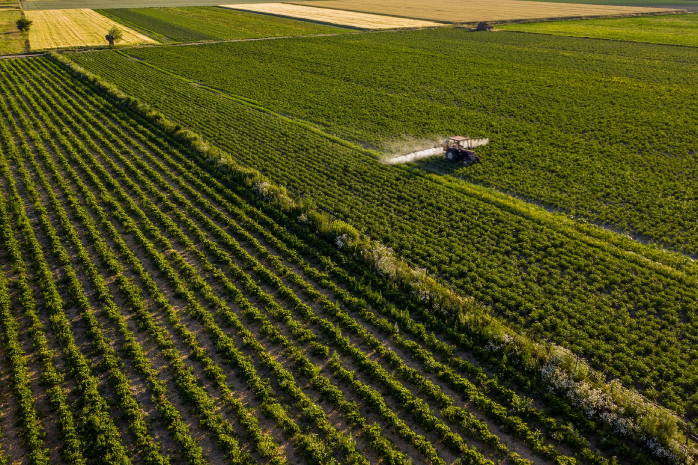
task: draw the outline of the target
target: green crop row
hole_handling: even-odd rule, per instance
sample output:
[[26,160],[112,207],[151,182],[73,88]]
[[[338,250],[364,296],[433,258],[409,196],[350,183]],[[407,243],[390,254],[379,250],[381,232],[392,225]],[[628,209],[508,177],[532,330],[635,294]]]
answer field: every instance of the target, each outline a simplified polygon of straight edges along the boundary
[[[144,214],[137,209],[130,199],[122,194],[118,196],[136,213],[141,221],[146,221],[145,230],[152,234],[155,229],[153,225],[147,223],[147,220]],[[178,286],[182,286],[184,281],[177,280],[175,274],[170,274],[171,278],[175,281],[172,283]],[[164,244],[166,240],[159,236],[156,235],[155,244]],[[74,126],[79,132],[82,127],[90,127],[88,123],[87,125],[83,119],[82,125],[78,126]],[[116,187],[111,179],[107,175],[103,180],[114,187]],[[160,261],[160,265],[163,269],[170,270],[169,266],[163,261]],[[94,166],[104,175],[104,171],[102,171],[98,164]],[[189,300],[190,305],[196,305],[194,300]],[[111,151],[113,153],[119,153],[116,149],[112,148]],[[147,206],[148,211],[152,211],[153,206]],[[153,255],[158,253],[152,248]],[[95,132],[93,135],[99,137],[99,134]],[[126,216],[120,217],[123,221],[126,217]],[[194,279],[194,276],[188,276],[186,277]],[[102,150],[94,146],[92,146],[97,150]],[[146,202],[148,202],[148,199],[142,199]],[[141,240],[148,241],[144,238],[141,238]],[[65,119],[70,123],[70,119]],[[188,299],[193,299],[193,297],[189,297]],[[194,286],[195,290],[198,286]],[[111,165],[114,167],[114,164]],[[168,273],[172,273],[172,271]],[[199,310],[202,311],[202,309]]]
[[[72,128],[83,135],[85,135],[85,128],[89,131],[91,131],[93,136],[97,137],[99,140],[99,133],[92,130],[91,124],[87,121],[83,119],[80,120],[80,124],[77,124],[73,118],[74,118],[67,113],[63,113],[62,118],[58,124],[64,125],[64,131],[54,131],[54,136],[61,140],[62,144],[66,144],[65,140],[64,142],[65,136],[60,135],[63,132],[67,132],[68,126],[65,126],[66,123],[72,126]],[[299,443],[303,441],[308,453],[316,455],[315,460],[320,461],[324,460],[322,457],[326,452],[319,451],[314,453],[313,450],[308,448],[313,448],[322,447],[321,444],[314,440],[310,437],[306,437],[306,439],[302,439],[306,436],[298,433]],[[73,158],[87,173],[91,172],[89,170],[81,159],[77,157],[83,156],[87,156],[87,152],[83,148],[82,155],[78,154],[71,155],[77,158]],[[220,349],[224,352],[229,352],[233,349],[220,344],[225,343],[225,337],[221,334],[217,336],[221,339],[218,344]],[[282,375],[284,371],[278,372],[281,368],[270,359],[268,355],[265,355],[266,363],[270,363],[272,367],[276,367],[277,372]],[[296,399],[302,401],[303,395],[297,390],[291,393],[295,395],[300,397],[300,399]],[[117,215],[120,221],[127,221],[127,216]],[[162,265],[165,269],[169,269],[169,268],[164,261],[159,261],[161,267]],[[178,287],[184,284],[180,281],[174,281]],[[325,421],[325,426],[324,426],[326,433],[331,433],[331,431],[327,430],[326,419]],[[346,449],[348,447],[352,447],[348,443],[341,446]],[[104,195],[103,187],[99,187],[101,184],[95,184],[96,187],[102,189],[103,195]],[[141,212],[139,217],[142,221],[145,218]],[[133,203],[128,203],[127,201],[127,205],[131,205],[131,209],[135,208]],[[292,389],[293,385],[290,385],[286,387],[287,390]],[[109,152],[115,153],[116,151],[113,147]],[[116,205],[112,204],[112,208],[116,208],[121,209]],[[152,233],[152,226],[146,229]],[[245,340],[249,340],[252,338],[246,335]],[[76,139],[74,144],[79,145],[78,141]],[[194,301],[191,301],[190,304],[195,305]],[[52,100],[50,96],[48,101],[51,102]],[[312,404],[307,407],[312,409]],[[66,164],[65,169],[67,170],[69,169]],[[159,244],[161,244],[161,241],[155,241]],[[93,177],[93,182],[97,182]],[[372,430],[375,435],[375,429]],[[317,456],[319,452],[322,455]],[[175,276],[171,275],[174,280]],[[107,143],[103,139],[102,142]],[[138,212],[137,208],[134,212]],[[156,254],[158,252],[152,251]],[[262,355],[265,352],[261,352]],[[278,410],[277,408],[272,410]],[[261,351],[261,345],[260,348]],[[227,354],[229,356],[231,355]]]
[[[199,213],[189,205],[185,204],[180,207],[173,206],[168,208],[170,213],[180,218],[184,224],[188,221],[186,217],[189,215],[193,215],[201,217],[201,213]],[[197,192],[190,190],[189,194],[197,198],[197,200],[209,213],[218,217],[221,221],[225,221],[226,217],[217,210],[206,203]],[[455,409],[451,408],[449,411],[451,418],[458,418],[462,423],[467,419],[468,429],[472,427],[473,417],[461,409]],[[233,244],[234,253],[245,263],[250,264],[255,270],[261,265],[253,259],[238,246]],[[150,181],[146,178],[137,170],[136,171],[128,160],[121,162],[130,169],[134,178],[138,180],[139,185],[146,186],[150,186]],[[493,445],[499,444],[501,446],[496,437],[487,432],[487,428],[484,423],[480,423],[480,428],[485,428],[479,432],[480,438],[485,433],[485,438],[489,437],[494,442]],[[166,204],[169,203],[166,197],[151,188],[153,187],[148,187],[151,192],[161,197],[162,202]],[[182,196],[175,191],[169,188],[169,192],[172,197],[182,201]],[[299,286],[304,286],[305,291],[311,293],[313,297],[317,297],[317,293],[308,288],[301,280]],[[146,168],[146,171],[149,171],[151,175],[150,179],[158,180],[160,175]],[[276,279],[268,275],[266,279],[271,285],[276,282]],[[204,236],[197,239],[199,243],[205,243],[208,241]],[[227,220],[227,226],[235,229],[237,225]],[[221,237],[224,243],[231,245],[230,238]],[[375,346],[376,342],[375,339],[368,339],[370,345]],[[219,229],[216,236],[225,236],[225,233]],[[448,398],[442,398],[441,402],[446,402],[446,405],[450,405]],[[127,153],[131,151],[126,147],[122,147],[122,152]],[[244,272],[238,269],[237,274],[244,277]],[[297,301],[291,304],[294,306],[303,305]],[[412,369],[412,377],[416,376],[421,377]],[[123,177],[125,183],[129,182],[129,177]],[[182,176],[187,176],[187,171],[182,171]],[[241,234],[240,229],[238,225],[236,233]],[[295,280],[297,284],[300,278],[296,275]],[[150,143],[151,149],[156,150],[152,143]],[[160,181],[159,183],[167,188],[167,185]],[[259,250],[260,246],[258,242],[255,247]],[[433,389],[433,385],[431,388],[422,387],[421,389]],[[325,301],[324,305],[331,305],[329,302]],[[353,325],[354,331],[356,331],[356,325]],[[115,139],[115,142],[119,143],[119,139]],[[285,269],[280,271],[285,274]],[[345,324],[348,321],[345,316]],[[212,229],[217,229],[214,225]],[[258,233],[263,232],[258,229]],[[247,239],[250,240],[249,233]],[[360,356],[360,354],[355,354],[355,356]],[[403,369],[407,368],[403,364]],[[138,165],[143,166],[142,162]],[[162,170],[164,173],[168,170]],[[196,186],[200,188],[205,186]],[[524,438],[527,436],[524,432]],[[363,336],[366,337],[365,331]],[[205,217],[202,221],[206,221]],[[183,186],[180,181],[180,186]],[[506,446],[503,450],[506,451]],[[158,155],[165,155],[161,153]],[[210,226],[210,219],[208,223]],[[424,382],[422,377],[422,383]],[[437,394],[436,398],[439,398]],[[152,157],[150,157],[152,162]]]
[[[19,416],[24,431],[23,441],[29,452],[29,462],[33,464],[49,464],[48,450],[44,445],[44,430],[34,405],[34,399],[29,380],[29,375],[27,367],[27,358],[19,343],[19,325],[11,313],[11,300],[7,280],[3,272],[0,276],[0,318],[2,318],[3,338],[3,346],[7,354],[7,361],[11,371],[12,388],[20,411]],[[8,223],[4,194],[0,200],[0,212],[5,240],[7,237],[7,227]],[[15,245],[4,242],[9,252],[16,257],[20,254]]]
[[[57,285],[42,248],[28,219],[22,202],[19,197],[13,176],[9,170],[6,160],[3,156],[1,168],[15,205],[18,223],[24,227],[25,249],[30,252],[30,257],[37,266],[37,284],[43,294],[46,308],[56,340],[62,349],[72,376],[79,388],[81,395],[78,430],[84,438],[85,444],[92,448],[90,456],[97,460],[103,460],[107,463],[131,463],[116,427],[109,415],[110,407],[99,391],[98,383],[92,372],[89,361],[76,344],[70,321],[65,313],[65,302],[58,291]],[[69,281],[74,274],[68,258],[49,219],[45,208],[38,210],[42,227],[49,238],[52,253],[60,257]],[[24,186],[33,199],[35,206],[41,206],[37,201],[38,196],[31,186]],[[20,165],[19,172],[24,171],[23,176],[26,183],[27,172]],[[22,140],[22,149],[27,150],[27,140]],[[80,297],[74,289],[70,297]],[[16,157],[20,157],[17,148],[13,146]]]
[[[196,386],[197,382],[181,361],[181,357],[173,347],[172,341],[167,339],[166,334],[154,324],[153,317],[147,314],[141,298],[136,295],[131,304],[139,312],[138,317],[141,322],[155,338],[171,360],[173,376],[190,400],[198,404],[204,420],[217,434],[220,442],[232,459],[239,454],[235,440],[230,437],[230,429],[213,411],[214,407],[211,400],[206,400],[206,396],[202,390]],[[221,398],[235,409],[241,422],[248,430],[262,456],[274,456],[279,454],[278,449],[268,437],[260,431],[253,417],[232,394],[230,389],[225,384],[221,368],[216,367],[200,346],[196,345],[196,338],[180,323],[175,327],[183,332],[183,336],[192,347],[191,357],[205,365],[207,375],[217,381],[221,394]],[[125,245],[118,232],[110,228],[111,239],[118,242],[122,252],[130,255],[130,261],[145,283],[148,290],[156,295],[152,297],[163,307],[168,307],[167,301],[142,266],[137,264],[137,260]],[[200,450],[182,430],[182,424],[175,428],[179,438],[190,446],[187,455],[196,463],[202,459]],[[274,408],[273,398],[268,398],[270,408],[284,424],[288,423],[288,419],[283,416],[283,409]],[[52,134],[65,146],[69,147],[71,143],[65,140],[64,132],[55,129]],[[91,207],[97,209],[96,200],[86,188],[82,193],[87,197]],[[119,273],[120,269],[112,254],[104,260],[116,268],[113,270]],[[172,323],[178,319],[170,307],[168,317]],[[105,224],[104,210],[97,210]],[[168,416],[178,416],[176,411],[170,411]],[[139,293],[137,289],[130,288],[131,293]],[[71,170],[66,164],[64,159],[64,169]],[[79,156],[76,152],[68,150],[74,156]],[[80,184],[79,178],[72,178]],[[80,141],[75,141],[79,149]],[[84,128],[88,125],[83,120]],[[82,218],[89,220],[89,215]],[[87,153],[83,147],[82,154]],[[263,385],[260,379],[257,384]],[[254,368],[250,374],[254,376]],[[237,460],[245,458],[240,456]],[[54,149],[59,153],[55,145]],[[70,121],[67,117],[65,121]]]

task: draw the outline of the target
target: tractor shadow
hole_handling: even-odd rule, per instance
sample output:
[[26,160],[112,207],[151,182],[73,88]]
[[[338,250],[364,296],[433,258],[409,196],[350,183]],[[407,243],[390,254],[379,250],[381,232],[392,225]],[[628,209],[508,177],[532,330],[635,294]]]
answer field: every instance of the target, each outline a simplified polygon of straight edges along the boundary
[[458,178],[462,178],[468,168],[460,162],[452,162],[443,157],[438,157],[436,158],[431,158],[418,161],[411,163],[410,166],[431,174],[436,174]]

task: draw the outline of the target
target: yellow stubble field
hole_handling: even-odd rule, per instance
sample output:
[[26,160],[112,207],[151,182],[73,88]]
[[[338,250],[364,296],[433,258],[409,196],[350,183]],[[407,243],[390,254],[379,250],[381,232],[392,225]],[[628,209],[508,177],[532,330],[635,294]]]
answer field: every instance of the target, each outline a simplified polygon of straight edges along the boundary
[[[428,21],[356,12],[281,3],[258,3],[256,4],[245,4],[219,5],[223,7],[259,13],[270,14],[294,18],[365,29],[387,29],[433,27],[444,25],[442,24]],[[323,5],[327,2],[315,2],[314,5]]]
[[482,21],[508,21],[540,19],[586,17],[613,16],[658,13],[672,10],[657,8],[561,3],[510,0],[432,0],[428,1],[418,0],[382,0],[378,2],[371,0],[325,0],[321,1],[298,2],[302,4],[317,6],[324,8],[395,16],[433,21],[456,23],[472,23]]
[[29,42],[32,50],[38,50],[81,46],[108,45],[105,36],[108,30],[115,25],[124,32],[121,44],[155,43],[156,41],[142,34],[138,33],[103,16],[90,9],[67,9],[65,10],[33,10],[24,12],[28,18],[34,22],[29,33]]

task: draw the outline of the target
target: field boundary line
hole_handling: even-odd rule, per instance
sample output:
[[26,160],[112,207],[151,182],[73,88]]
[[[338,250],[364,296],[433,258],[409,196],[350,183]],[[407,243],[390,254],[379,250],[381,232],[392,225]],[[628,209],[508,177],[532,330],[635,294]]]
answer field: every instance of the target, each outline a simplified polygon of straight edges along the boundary
[[[381,31],[377,31],[357,30],[346,28],[348,32],[320,34],[315,34],[299,36],[281,36],[250,38],[204,41],[194,42],[156,43],[125,45],[114,50],[121,51],[133,49],[160,47],[199,46],[225,43],[246,42],[272,40],[307,38],[317,38],[346,35],[355,34],[362,34],[370,32],[387,32],[385,30]],[[59,52],[86,53],[110,50],[107,45],[99,45],[97,46],[88,46],[57,48],[39,53]],[[397,30],[387,30],[387,31],[392,32]],[[399,30],[408,30],[406,28]]]
[[[407,167],[400,168],[452,189],[462,189],[484,202],[514,213],[524,218],[556,231],[568,237],[572,237],[596,248],[607,248],[609,253],[638,261],[643,265],[649,265],[666,275],[686,283],[698,285],[698,268],[693,259],[683,254],[662,249],[653,249],[651,245],[646,245],[631,237],[626,237],[621,233],[605,229],[592,223],[587,223],[584,227],[562,213],[554,214],[535,204],[493,189],[456,179],[450,180],[438,178]],[[327,133],[312,123],[282,115],[261,105],[256,101],[232,94],[187,78],[169,70],[154,65],[131,56],[121,50],[115,51],[129,59],[193,85],[264,113],[274,116],[310,131],[340,145],[355,150],[379,160],[382,156],[379,152],[365,148],[357,144]]]
[[11,59],[26,59],[38,57],[46,55],[46,52],[39,52],[35,53],[28,53],[22,54],[8,55],[0,56],[0,59],[6,60]]

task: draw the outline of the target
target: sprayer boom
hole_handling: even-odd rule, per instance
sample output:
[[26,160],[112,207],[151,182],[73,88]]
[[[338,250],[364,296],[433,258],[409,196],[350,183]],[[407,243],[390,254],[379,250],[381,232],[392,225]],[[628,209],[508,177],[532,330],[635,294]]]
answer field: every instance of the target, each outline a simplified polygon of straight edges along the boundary
[[462,162],[466,165],[473,163],[480,163],[479,157],[470,149],[484,145],[489,144],[489,139],[471,139],[467,137],[459,136],[454,136],[443,142],[442,146],[439,146],[405,154],[385,160],[384,162],[390,164],[397,164],[408,163],[423,159],[445,154],[446,158],[452,161]]

